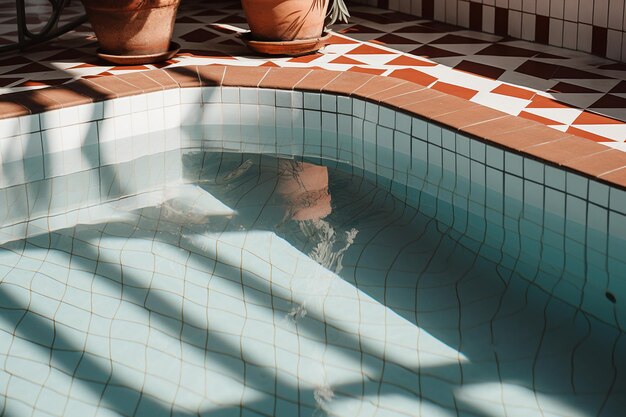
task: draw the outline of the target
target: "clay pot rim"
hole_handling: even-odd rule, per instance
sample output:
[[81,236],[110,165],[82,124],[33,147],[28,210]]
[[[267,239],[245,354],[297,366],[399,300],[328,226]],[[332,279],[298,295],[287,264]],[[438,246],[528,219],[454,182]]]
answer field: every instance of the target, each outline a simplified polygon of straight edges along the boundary
[[277,41],[255,40],[251,31],[243,33],[239,36],[246,45],[253,51],[262,54],[269,55],[299,56],[315,52],[331,43],[327,41],[331,38],[332,33],[328,31],[324,31],[320,37],[305,39],[299,39],[288,41]]
[[176,7],[180,4],[181,0],[159,0],[155,1],[145,0],[134,0],[120,1],[121,4],[113,4],[115,5],[103,4],[98,0],[81,0],[85,8],[90,10],[97,11],[101,13],[131,13],[143,10],[148,10],[172,7]]

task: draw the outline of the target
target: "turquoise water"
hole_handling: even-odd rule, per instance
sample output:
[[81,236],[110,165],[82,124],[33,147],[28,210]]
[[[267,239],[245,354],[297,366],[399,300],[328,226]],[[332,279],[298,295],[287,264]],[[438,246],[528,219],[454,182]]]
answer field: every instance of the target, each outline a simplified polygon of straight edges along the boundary
[[[102,205],[72,224],[3,244],[0,251],[0,385],[3,401],[2,415],[126,416],[460,416],[465,417],[520,416],[621,416],[626,406],[626,336],[602,317],[588,315],[545,289],[577,275],[569,262],[558,261],[558,250],[550,257],[545,243],[538,252],[522,237],[530,230],[549,240],[551,227],[537,231],[522,220],[517,239],[511,239],[512,224],[475,211],[469,194],[440,195],[399,187],[339,164],[251,155],[190,152],[182,156],[185,181]],[[622,299],[602,294],[602,304],[609,314]],[[515,199],[503,199],[503,208],[518,204]],[[531,219],[537,209],[529,207],[525,219]],[[604,273],[612,271],[607,260]]]

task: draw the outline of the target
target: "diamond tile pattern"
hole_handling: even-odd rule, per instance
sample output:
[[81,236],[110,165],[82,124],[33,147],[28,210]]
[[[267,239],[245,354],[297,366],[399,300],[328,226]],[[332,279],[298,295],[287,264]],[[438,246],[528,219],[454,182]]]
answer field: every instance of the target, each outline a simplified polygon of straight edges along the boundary
[[[359,5],[351,5],[351,23],[335,25],[332,40],[322,53],[296,58],[272,58],[253,55],[238,37],[247,27],[239,2],[210,2],[188,0],[181,3],[173,40],[182,46],[180,53],[169,61],[155,65],[128,67],[111,66],[95,57],[97,42],[88,25],[84,25],[58,39],[20,54],[14,53],[0,57],[0,94],[62,84],[79,78],[98,77],[156,68],[208,64],[323,68],[332,70],[362,72],[400,78],[438,89],[444,84],[447,91],[475,102],[515,115],[530,116],[562,131],[578,132],[593,118],[593,139],[612,144],[626,141],[626,113],[624,109],[626,87],[626,65],[580,52],[471,31],[395,12]],[[15,40],[14,7],[10,0],[0,0],[0,42]],[[35,25],[42,25],[40,17],[45,11],[45,2],[29,8],[28,18]],[[74,1],[66,11],[65,20],[81,12],[82,5]],[[529,100],[530,113],[518,103],[511,105],[511,97]],[[570,110],[567,117],[554,117],[554,106]],[[582,95],[591,95],[589,100]]]

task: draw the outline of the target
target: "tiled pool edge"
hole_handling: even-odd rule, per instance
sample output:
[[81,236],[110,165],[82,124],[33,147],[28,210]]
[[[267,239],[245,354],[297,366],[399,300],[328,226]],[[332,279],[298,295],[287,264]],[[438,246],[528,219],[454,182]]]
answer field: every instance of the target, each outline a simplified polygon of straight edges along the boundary
[[249,67],[212,65],[180,67],[79,80],[60,86],[3,95],[0,99],[0,137],[10,137],[11,119],[79,105],[169,89],[210,86],[270,88],[344,95],[384,106],[461,133],[471,138],[580,174],[608,185],[626,190],[626,153],[618,151],[582,138],[547,127],[537,122],[511,115],[400,79],[353,72],[337,72],[319,69],[299,68]]
[[[447,201],[454,198],[450,191],[460,187],[450,176],[450,171],[464,178],[463,192],[478,190],[463,215],[467,222],[464,233],[478,242],[486,226],[476,227],[469,222],[493,217],[495,207],[505,203],[484,199],[487,194],[515,191],[515,206],[527,210],[514,227],[526,227],[538,246],[550,238],[556,250],[569,251],[568,259],[579,253],[580,245],[591,242],[593,251],[581,254],[594,266],[603,250],[614,257],[626,247],[626,192],[603,183],[537,163],[534,157],[523,158],[518,152],[503,152],[501,146],[490,146],[472,139],[471,129],[488,127],[495,136],[516,137],[517,131],[528,131],[520,146],[541,145],[545,139],[534,135],[553,130],[532,123],[525,125],[517,119],[487,109],[486,120],[481,115],[481,107],[401,81],[350,73],[337,73],[304,69],[278,71],[261,68],[192,67],[173,71],[155,71],[151,75],[133,74],[136,83],[145,82],[145,87],[130,94],[124,77],[105,78],[108,88],[82,84],[73,88],[89,88],[102,96],[90,101],[73,90],[59,89],[42,90],[31,102],[41,103],[53,96],[57,104],[66,99],[69,104],[35,116],[29,114],[5,120],[7,131],[18,129],[24,158],[40,158],[44,166],[36,179],[53,182],[56,176],[67,174],[88,175],[84,167],[75,166],[74,159],[65,157],[72,152],[97,161],[101,198],[108,199],[122,196],[103,187],[108,177],[123,176],[116,166],[160,150],[201,149],[302,155],[352,161],[358,170],[386,178],[385,187],[406,186],[423,191],[423,201],[407,199],[410,204],[429,213],[439,207],[433,197]],[[600,287],[591,300],[567,301],[581,308],[587,303],[606,305],[604,319],[613,314],[604,297],[604,291],[616,292],[621,302],[626,281],[617,274],[613,277],[591,277],[592,284]],[[345,130],[361,143],[342,156],[342,136]],[[37,131],[44,152],[29,151],[25,136]],[[536,237],[537,225],[551,229],[564,229],[561,243],[554,243],[553,232]],[[287,120],[290,130],[281,136],[278,132],[285,118],[279,108],[298,118],[298,123]],[[391,110],[394,102],[409,108],[421,108],[421,117]],[[538,249],[518,244],[511,247],[522,262],[525,251]],[[158,145],[149,135],[173,128],[176,134],[166,140],[165,134],[158,135]],[[237,126],[235,134],[222,127],[213,140],[211,126]],[[259,129],[275,124],[274,136],[264,138]],[[579,229],[589,230],[574,239],[566,238],[566,231]],[[549,208],[558,214],[557,226],[551,228],[552,211],[543,216],[540,211]],[[328,147],[319,131],[337,133]],[[451,122],[465,125],[453,130],[438,119],[448,117]],[[6,188],[32,182],[32,177],[8,185],[3,178]],[[9,153],[13,137],[1,139]],[[263,119],[263,110],[270,110],[271,122]],[[611,321],[624,328],[624,320],[614,317]],[[561,136],[544,145],[559,145]],[[407,174],[406,164],[412,163],[414,172]],[[87,127],[90,135],[81,134],[80,126]],[[504,237],[500,243],[505,250],[509,244]],[[113,98],[103,103],[88,104],[105,98]],[[130,186],[126,193],[135,192],[138,186]],[[167,162],[158,161],[159,166],[168,167]],[[611,234],[622,238],[611,242]],[[90,157],[95,144],[97,156]],[[573,264],[564,265],[569,273]],[[281,88],[284,83],[293,88]]]

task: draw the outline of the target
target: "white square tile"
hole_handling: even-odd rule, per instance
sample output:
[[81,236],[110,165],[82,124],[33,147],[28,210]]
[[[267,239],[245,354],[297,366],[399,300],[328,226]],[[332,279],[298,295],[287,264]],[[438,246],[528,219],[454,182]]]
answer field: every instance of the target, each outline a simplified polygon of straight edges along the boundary
[[446,0],[445,3],[445,22],[451,24],[455,24],[456,26],[457,20],[457,0]]
[[589,183],[589,201],[600,206],[604,207],[608,207],[609,199],[609,187],[605,184],[600,183],[596,181],[591,180]]
[[150,126],[148,116],[148,111],[143,111],[141,112],[133,112],[131,115],[131,131],[133,136],[141,135],[146,134],[150,131]]
[[592,26],[587,24],[578,24],[578,30],[577,34],[578,38],[577,49],[586,52],[590,53],[592,46]]
[[542,184],[544,183],[544,169],[545,165],[542,163],[532,159],[528,158],[524,158],[524,177],[532,181]]
[[319,131],[321,130],[321,112],[313,110],[304,110],[304,127],[306,130]]
[[609,29],[607,35],[607,57],[610,59],[617,60],[617,61],[621,60],[622,52],[623,32]]
[[101,120],[104,116],[103,110],[104,108],[103,102],[97,102],[95,103],[90,103],[82,105],[77,106],[78,112],[78,122],[80,123],[98,120]]
[[549,33],[549,44],[556,46],[563,46],[563,20],[551,18],[550,20]]
[[259,122],[259,116],[258,118],[259,110],[259,106],[256,104],[244,104],[240,104],[241,124],[249,126],[258,126]]
[[322,94],[321,97],[321,108],[323,111],[335,113],[337,112],[337,96],[330,94]]
[[276,104],[276,90],[272,89],[259,89],[258,92],[258,100],[259,104],[275,106]]
[[352,114],[352,99],[349,97],[341,96],[337,96],[337,111],[340,113],[350,115]]
[[578,24],[574,22],[566,21],[565,20],[563,28],[563,47],[571,49],[576,49],[578,45]]
[[422,0],[410,0],[411,6],[411,11],[410,13],[416,16],[421,16],[422,14]]
[[207,87],[201,87],[202,103],[222,103],[222,87],[209,86]]
[[536,7],[535,0],[523,0],[522,3],[522,11],[526,13],[535,14],[536,12]]
[[380,125],[393,129],[395,128],[396,113],[395,111],[383,106],[379,106],[379,121]]
[[223,103],[234,104],[239,104],[240,102],[239,88],[233,87],[224,87],[221,89],[222,95],[222,101]]
[[610,209],[620,213],[626,214],[626,191],[625,191],[612,187],[610,190]]
[[176,106],[171,106],[163,108],[163,113],[164,119],[163,118],[164,125],[162,126],[166,129],[172,129],[180,127],[181,123],[181,115],[180,108],[177,104]]
[[171,106],[180,104],[180,95],[178,87],[173,89],[171,89],[163,90],[163,106]]
[[31,158],[41,156],[43,153],[43,148],[40,131],[35,133],[26,134],[20,136],[21,148],[22,148],[23,158]]
[[459,3],[458,1],[457,16],[457,24],[462,27],[469,27],[469,10],[470,6],[469,2],[460,1]]
[[352,114],[356,117],[361,119],[365,119],[365,102],[361,100],[357,99],[353,99],[352,108]]
[[305,109],[314,110],[320,110],[321,108],[321,99],[320,94],[316,93],[305,92],[304,95],[304,107]]
[[[53,110],[44,112],[40,114],[39,113],[41,129],[43,130],[60,127],[60,110],[56,109],[58,110]],[[0,121],[1,132],[6,132],[13,131],[13,129],[17,130],[17,125],[14,129],[11,124],[13,119],[4,119]],[[7,128],[2,127],[2,123],[6,124]],[[111,107],[112,110],[112,104]],[[17,121],[17,119],[14,120]]]
[[580,175],[568,172],[566,174],[566,189],[568,194],[571,194],[584,199],[587,199],[588,193],[588,179]]
[[258,89],[254,88],[240,88],[239,91],[240,99],[240,103],[243,104],[258,104]]
[[[25,134],[34,132],[38,132],[40,129],[40,122],[39,115],[28,115],[24,116],[20,116],[18,119],[19,127],[19,134]],[[5,131],[2,126],[2,122],[0,122],[0,135],[5,136],[10,132],[11,128],[8,126],[6,127],[10,128]]]
[[[131,128],[132,124],[132,123],[130,114],[113,118],[115,127],[115,136],[116,140],[122,138],[124,138],[132,136]],[[165,127],[169,128],[172,127],[166,123],[171,120],[176,115],[170,111],[166,112],[165,119],[166,124]]]
[[435,1],[434,8],[434,20],[442,22],[443,21],[445,21],[445,12],[446,14],[445,2],[444,2],[440,0],[439,1]]
[[123,97],[110,100],[113,107],[113,112],[112,116],[121,116],[130,114],[132,112],[131,103],[131,97]]
[[49,129],[42,132],[42,137],[43,153],[46,154],[58,153],[63,151],[63,137],[62,128],[56,128],[52,129]]
[[495,29],[495,7],[483,6],[483,10],[482,23],[483,24],[482,31],[489,33],[494,33]]
[[432,123],[428,123],[427,132],[427,136],[428,142],[440,147],[442,146],[442,128],[439,126]]
[[396,117],[395,118],[395,128],[400,131],[409,134],[411,134],[411,117],[403,113],[397,112],[395,112]]
[[365,108],[365,120],[369,121],[373,123],[379,123],[379,105],[373,103],[367,102],[366,101]]
[[550,14],[550,1],[537,1],[536,4],[536,14],[538,15],[545,16],[549,16]]
[[291,108],[292,106],[292,92],[290,91],[278,90],[276,92],[276,105],[280,107],[284,107]]
[[155,109],[164,107],[164,91],[154,91],[156,92],[152,92],[145,94],[144,94],[147,103],[148,109]]
[[609,5],[609,0],[593,0],[592,4],[593,10],[593,26],[608,27]]
[[498,170],[504,170],[504,150],[491,146],[486,146],[486,161],[488,165]]
[[146,112],[148,120],[148,126],[150,132],[160,131],[164,131],[165,127],[164,116],[164,112],[163,108],[158,108],[154,109],[151,109]]
[[[579,0],[564,0],[564,19],[570,22],[578,22]],[[581,0],[584,2],[591,3],[590,1],[586,0]]]
[[141,94],[133,96],[130,97],[131,101],[131,105],[132,113],[140,112],[145,111],[148,109],[148,104],[147,95],[145,94]]
[[441,138],[441,143],[444,148],[453,151],[451,152],[455,152],[456,148],[456,133],[450,130],[446,129],[442,129]]
[[272,127],[276,126],[276,109],[274,106],[266,105],[258,105],[258,116],[259,120],[258,122],[260,126]]
[[278,107],[275,109],[276,125],[277,127],[286,128],[291,128],[292,124],[291,117],[291,109],[287,108]]
[[[116,138],[115,128],[115,124],[114,119],[109,118],[103,120],[97,121],[98,129],[99,143],[107,142],[113,142]],[[159,120],[163,120],[162,116]],[[44,150],[46,145],[44,144]]]
[[566,187],[566,174],[564,170],[547,165],[545,167],[545,184],[550,187],[554,188],[558,190],[565,191]]
[[509,35],[518,38],[522,38],[522,13],[518,11],[509,10],[508,19],[508,29]]
[[535,36],[536,16],[533,14],[523,13],[522,18],[522,34],[521,38],[525,40],[531,41],[535,41]]
[[563,20],[564,14],[564,0],[551,0],[549,1],[550,9],[550,17]]
[[303,108],[304,106],[304,100],[303,93],[299,91],[292,91],[291,94],[291,107],[294,108]]
[[393,168],[393,153],[394,155],[393,146],[394,145],[393,138],[393,130],[382,126],[378,126],[377,131],[376,143],[377,147],[377,164],[382,166],[386,168]]
[[71,126],[66,126],[61,128],[61,135],[63,143],[63,150],[65,151],[71,149],[80,149],[83,144],[83,136],[82,138],[79,125],[73,125]]
[[523,158],[519,155],[509,152],[505,152],[505,169],[507,173],[510,173],[521,177],[523,174]]
[[411,135],[416,138],[420,140],[427,140],[428,136],[428,123],[421,119],[417,118],[412,118],[412,126]]

